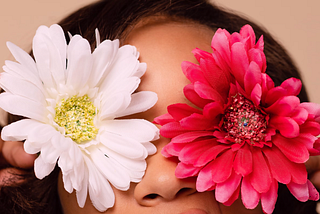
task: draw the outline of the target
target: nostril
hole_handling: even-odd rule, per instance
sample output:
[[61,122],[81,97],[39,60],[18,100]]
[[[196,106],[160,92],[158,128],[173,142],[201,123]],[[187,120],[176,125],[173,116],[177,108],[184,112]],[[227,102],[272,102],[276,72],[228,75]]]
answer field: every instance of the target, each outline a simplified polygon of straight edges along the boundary
[[145,196],[142,198],[145,200],[157,199],[156,198],[160,196],[157,194],[149,194]]

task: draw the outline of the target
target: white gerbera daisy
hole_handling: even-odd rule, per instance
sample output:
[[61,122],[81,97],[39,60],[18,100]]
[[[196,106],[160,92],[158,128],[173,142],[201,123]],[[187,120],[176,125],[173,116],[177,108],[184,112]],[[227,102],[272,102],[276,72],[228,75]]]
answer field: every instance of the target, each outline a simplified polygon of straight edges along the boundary
[[53,25],[49,28],[44,26],[39,27],[33,41],[33,52],[35,61],[24,51],[11,43],[6,44],[18,62],[6,61],[0,80],[0,86],[7,92],[0,94],[0,107],[11,113],[29,118],[14,123],[4,128],[2,134],[3,140],[25,140],[24,147],[26,151],[31,154],[39,153],[34,166],[36,176],[41,179],[51,173],[57,163],[61,169],[63,177],[64,187],[70,194],[75,188],[79,206],[84,207],[88,191],[91,201],[98,211],[103,211],[113,206],[115,198],[110,183],[119,190],[128,190],[130,182],[139,182],[144,174],[146,167],[145,157],[156,152],[156,147],[149,142],[158,138],[158,130],[155,125],[145,120],[139,119],[115,119],[120,117],[144,111],[152,107],[157,102],[157,95],[152,92],[143,91],[134,93],[140,82],[140,77],[146,72],[146,64],[138,62],[138,53],[135,47],[126,45],[119,48],[119,40],[112,41],[106,40],[101,43],[97,32],[97,46],[92,54],[89,42],[79,35],[73,36],[67,46],[62,28],[58,25]]

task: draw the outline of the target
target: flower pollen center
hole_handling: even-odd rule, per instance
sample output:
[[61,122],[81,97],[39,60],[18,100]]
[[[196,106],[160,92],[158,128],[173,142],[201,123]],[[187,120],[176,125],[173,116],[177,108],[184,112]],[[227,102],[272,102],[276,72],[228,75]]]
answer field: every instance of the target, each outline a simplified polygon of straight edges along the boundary
[[88,96],[85,95],[80,97],[74,96],[67,99],[63,99],[60,104],[61,105],[57,104],[55,111],[56,112],[54,120],[59,126],[64,128],[66,136],[68,136],[74,141],[78,143],[94,139],[97,133],[98,133],[98,129],[94,125],[94,118],[96,114],[96,109],[92,102],[90,101]]
[[266,135],[265,133],[267,128],[266,114],[262,113],[259,109],[257,109],[253,103],[240,94],[236,94],[235,96],[231,97],[231,100],[230,104],[226,110],[223,120],[222,128],[228,133],[226,138],[231,139],[237,143],[241,143],[244,141],[248,142],[253,145],[257,142],[263,141]]

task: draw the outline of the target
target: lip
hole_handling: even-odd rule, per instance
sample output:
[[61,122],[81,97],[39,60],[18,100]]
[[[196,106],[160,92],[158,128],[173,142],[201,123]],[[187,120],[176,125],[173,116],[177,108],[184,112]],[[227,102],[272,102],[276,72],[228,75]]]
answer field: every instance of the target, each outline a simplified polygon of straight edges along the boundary
[[209,214],[207,212],[201,209],[190,209],[181,213],[179,214]]

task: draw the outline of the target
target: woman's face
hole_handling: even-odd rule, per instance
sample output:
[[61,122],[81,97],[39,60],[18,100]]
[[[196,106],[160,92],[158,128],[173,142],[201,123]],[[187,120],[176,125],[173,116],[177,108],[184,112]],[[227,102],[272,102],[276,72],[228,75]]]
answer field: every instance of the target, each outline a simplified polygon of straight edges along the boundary
[[[138,90],[151,91],[158,93],[158,101],[154,107],[146,112],[131,116],[137,118],[142,118],[152,122],[154,118],[167,112],[167,106],[174,103],[189,103],[183,95],[183,87],[189,83],[181,69],[181,61],[188,61],[198,63],[191,52],[195,47],[211,52],[210,44],[214,32],[202,26],[198,26],[193,24],[184,24],[173,22],[163,22],[159,21],[143,25],[134,29],[126,39],[126,43],[136,46],[140,54],[140,62],[147,62],[147,71],[143,77]],[[208,192],[200,193],[196,191],[194,179],[186,179],[182,180],[175,177],[175,168],[177,164],[177,160],[167,159],[161,155],[161,150],[170,140],[162,137],[154,143],[159,151],[155,154],[147,158],[147,169],[145,175],[140,183],[132,183],[130,189],[127,191],[114,190],[116,200],[113,208],[108,209],[105,213],[110,214],[142,214],[146,213],[159,214],[197,214],[240,213],[262,213],[260,207],[255,210],[246,210],[239,201],[235,203],[230,207],[226,207],[218,203],[215,199],[214,192]],[[87,202],[84,208],[79,208],[76,199],[75,193],[71,194],[64,191],[62,182],[60,177],[59,182],[59,193],[62,206],[65,214],[74,213],[83,213],[88,214],[99,213],[92,205],[88,196]]]

